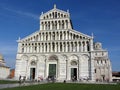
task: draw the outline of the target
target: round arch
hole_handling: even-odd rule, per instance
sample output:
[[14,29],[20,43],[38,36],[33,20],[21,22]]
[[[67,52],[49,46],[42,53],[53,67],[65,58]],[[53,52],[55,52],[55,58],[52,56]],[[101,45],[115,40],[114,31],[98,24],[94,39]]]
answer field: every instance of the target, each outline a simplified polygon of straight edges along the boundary
[[49,56],[48,60],[58,60],[58,56],[56,55],[53,55]]
[[28,56],[26,55],[22,55],[21,58],[23,60],[28,60]]

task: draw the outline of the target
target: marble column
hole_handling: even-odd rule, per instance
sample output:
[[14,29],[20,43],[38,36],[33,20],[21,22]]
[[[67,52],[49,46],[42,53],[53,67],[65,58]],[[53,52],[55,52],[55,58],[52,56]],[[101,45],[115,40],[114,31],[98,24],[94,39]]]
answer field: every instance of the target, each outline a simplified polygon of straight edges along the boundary
[[52,43],[50,43],[51,47],[51,52],[53,52]]
[[51,32],[51,40],[53,40],[53,32]]
[[93,51],[93,39],[90,39],[90,51]]
[[47,60],[45,56],[44,64],[45,62],[44,73],[44,78],[47,78]]
[[52,30],[52,22],[50,22],[50,30]]
[[85,47],[85,53],[87,50],[87,43],[85,41],[84,49]]
[[83,52],[83,43],[81,41],[81,52]]
[[60,32],[58,32],[59,34],[58,39],[59,37],[58,41],[59,39],[60,41]]
[[59,23],[57,21],[57,31],[59,28]]
[[60,42],[58,42],[58,52],[60,52]]
[[68,60],[66,60],[66,80],[70,80],[68,78],[68,72],[69,74],[68,69]]
[[62,30],[62,40],[66,40],[64,38],[64,32]]
[[28,79],[29,78],[28,73],[28,60],[26,60],[26,79]]
[[79,52],[79,42],[77,42],[77,52]]
[[37,54],[39,51],[39,46],[37,44],[36,48],[37,46]]
[[38,69],[39,65],[39,61],[37,59],[36,64],[36,74],[35,79],[39,80],[38,79],[38,75],[39,77],[38,71],[39,73],[39,67]]
[[49,43],[47,43],[47,52],[49,52]]
[[68,44],[69,43],[65,42],[65,52],[68,52]]
[[62,52],[64,52],[64,43],[62,41]]
[[44,33],[44,41],[46,41],[46,33]]

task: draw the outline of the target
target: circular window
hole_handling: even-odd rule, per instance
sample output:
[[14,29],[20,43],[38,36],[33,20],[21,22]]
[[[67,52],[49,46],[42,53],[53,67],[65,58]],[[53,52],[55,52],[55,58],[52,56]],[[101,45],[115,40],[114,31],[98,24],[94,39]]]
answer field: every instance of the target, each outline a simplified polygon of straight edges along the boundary
[[77,62],[76,61],[72,61],[71,64],[72,65],[77,65]]
[[31,65],[36,65],[36,63],[37,62],[33,61],[32,60]]

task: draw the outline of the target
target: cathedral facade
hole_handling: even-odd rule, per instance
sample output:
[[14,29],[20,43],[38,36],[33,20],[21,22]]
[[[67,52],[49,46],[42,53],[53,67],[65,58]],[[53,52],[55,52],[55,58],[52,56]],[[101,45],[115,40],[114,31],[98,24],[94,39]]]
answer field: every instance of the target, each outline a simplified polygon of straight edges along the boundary
[[107,81],[105,80],[111,81],[112,79],[112,75],[111,64],[108,55],[108,51],[107,51],[102,48],[102,44],[98,42],[95,43],[93,40],[93,36],[90,36],[77,31],[73,29],[72,22],[70,18],[70,14],[68,10],[66,11],[61,10],[56,8],[56,5],[54,5],[54,8],[49,11],[45,13],[41,13],[40,20],[40,30],[39,30],[24,38],[18,40],[18,51],[16,57],[16,61],[15,78],[18,79],[20,75],[21,76],[26,76],[26,78],[31,80],[35,79],[37,80],[40,78],[45,79],[54,77],[59,81],[68,80],[72,80],[73,78],[76,80],[83,80],[88,79],[92,81]]

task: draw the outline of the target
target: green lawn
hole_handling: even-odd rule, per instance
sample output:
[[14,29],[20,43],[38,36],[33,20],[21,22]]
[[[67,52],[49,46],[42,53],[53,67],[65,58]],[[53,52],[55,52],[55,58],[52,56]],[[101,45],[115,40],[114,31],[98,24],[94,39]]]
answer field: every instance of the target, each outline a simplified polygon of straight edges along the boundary
[[26,86],[13,88],[1,89],[4,90],[120,90],[120,85],[105,85],[91,84],[76,84],[68,83],[70,84],[64,83],[50,83],[48,84],[42,84],[38,85]]
[[18,83],[18,81],[14,81],[6,80],[0,80],[0,84],[9,84],[14,83]]

